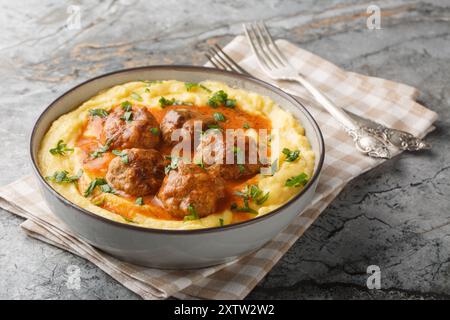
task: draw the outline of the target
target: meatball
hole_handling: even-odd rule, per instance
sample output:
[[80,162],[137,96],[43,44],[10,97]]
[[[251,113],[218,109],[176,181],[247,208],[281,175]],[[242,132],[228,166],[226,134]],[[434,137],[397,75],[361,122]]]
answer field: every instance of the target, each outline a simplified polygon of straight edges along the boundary
[[[260,169],[263,165],[261,155],[258,151],[257,144],[253,138],[244,135],[240,138],[236,135],[231,136],[233,143],[227,148],[226,140],[221,132],[213,132],[203,136],[200,144],[197,149],[196,160],[203,159],[202,161],[211,171],[225,179],[234,179],[247,178],[260,172]],[[242,143],[238,143],[242,139]]]
[[164,208],[173,215],[180,218],[192,214],[191,206],[200,217],[204,217],[215,212],[218,201],[225,197],[225,189],[224,182],[220,177],[216,177],[207,170],[195,164],[187,164],[181,161],[179,161],[177,170],[173,170],[166,176],[158,194],[158,198],[162,201]]
[[[185,135],[189,135],[191,139],[191,143],[194,144],[195,130],[195,121],[201,121],[201,127],[198,129],[203,131],[207,129],[209,125],[216,124],[215,120],[211,117],[201,115],[197,112],[186,109],[174,109],[167,112],[161,122],[161,130],[164,141],[169,144],[172,145],[176,144],[179,140],[172,140],[172,135],[175,130],[181,129],[180,135],[185,139]],[[194,149],[198,146],[194,145]]]
[[[111,141],[110,145],[112,149],[122,149],[137,148],[150,149],[155,147],[160,142],[160,136],[158,123],[151,113],[144,107],[132,107],[130,111],[132,113],[127,115],[127,111],[121,107],[116,107],[108,116],[105,122],[104,131],[107,141]],[[127,116],[131,117],[127,120]]]
[[164,167],[163,158],[159,152],[153,149],[140,149],[135,148],[122,150],[122,154],[127,156],[119,156],[115,158],[110,162],[106,176],[106,181],[115,189],[120,190],[130,195],[141,196],[148,194],[156,193],[164,178]]

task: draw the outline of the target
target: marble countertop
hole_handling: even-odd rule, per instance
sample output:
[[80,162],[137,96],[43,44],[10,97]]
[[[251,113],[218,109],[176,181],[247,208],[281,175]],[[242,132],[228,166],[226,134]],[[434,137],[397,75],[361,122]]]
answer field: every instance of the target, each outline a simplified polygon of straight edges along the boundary
[[[362,298],[377,299],[406,298],[450,298],[450,81],[450,3],[446,1],[376,1],[381,10],[381,30],[369,30],[366,26],[368,1],[262,1],[258,0],[212,1],[201,5],[195,0],[135,1],[73,1],[74,8],[59,1],[0,1],[0,73],[2,77],[0,89],[0,128],[2,152],[0,171],[0,186],[30,173],[27,155],[28,134],[38,114],[55,98],[71,87],[91,77],[110,71],[129,67],[156,64],[204,64],[206,60],[203,54],[211,43],[223,45],[242,32],[241,23],[263,18],[277,37],[285,38],[349,70],[406,83],[421,89],[420,102],[439,113],[436,129],[427,139],[433,144],[433,151],[417,154],[405,153],[352,181],[339,196],[251,293],[248,298],[273,299]],[[93,265],[64,251],[27,237],[20,229],[21,219],[0,209],[0,299],[138,299],[135,295]],[[377,264],[381,270],[381,290],[369,290],[366,285],[366,267]],[[81,290],[70,290],[66,285],[68,265],[78,265],[81,269]],[[76,9],[80,9],[80,29],[76,23]]]

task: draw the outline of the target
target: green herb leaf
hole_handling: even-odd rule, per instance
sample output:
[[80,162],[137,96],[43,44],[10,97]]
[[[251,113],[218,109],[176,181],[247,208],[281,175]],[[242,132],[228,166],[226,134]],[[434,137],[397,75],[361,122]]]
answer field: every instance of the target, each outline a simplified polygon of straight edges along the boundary
[[261,197],[256,200],[257,205],[261,205],[268,199],[269,195],[270,192],[268,192],[263,196]]
[[46,180],[58,183],[75,183],[82,176],[83,172],[82,170],[78,170],[80,171],[74,176],[68,176],[68,171],[64,170],[62,171],[56,171],[52,176],[48,176],[47,175]]
[[245,171],[246,170],[244,165],[242,164],[238,164],[239,171],[240,173],[244,173]]
[[128,218],[124,216],[121,217],[127,222],[130,223],[135,223],[133,220]]
[[89,114],[92,116],[98,116],[102,118],[103,118],[109,115],[109,112],[107,110],[99,108],[95,109],[91,109],[89,110]]
[[159,134],[159,130],[160,132],[159,128],[155,127],[154,127],[150,129],[151,133],[156,136],[160,135]]
[[107,140],[104,146],[103,146],[97,150],[91,153],[90,156],[93,158],[97,158],[101,156],[109,150],[112,143],[114,139],[112,138],[111,138]]
[[286,148],[285,147],[282,151],[282,153],[286,155],[286,161],[288,162],[292,162],[296,160],[299,156],[300,155],[300,151],[299,150],[291,151],[290,149]]
[[220,121],[224,122],[225,120],[225,116],[222,114],[224,113],[216,112],[213,115],[213,116],[216,121]]
[[131,98],[138,101],[143,101],[143,99],[138,93],[134,92],[131,93]]
[[215,124],[209,124],[207,125],[208,129],[216,129],[220,130],[222,129],[219,125]]
[[123,120],[127,122],[128,122],[132,121],[132,117],[133,115],[131,111],[126,111],[128,112],[125,112],[123,116],[120,118]]
[[306,185],[308,181],[309,180],[307,175],[305,173],[301,173],[300,175],[292,177],[286,180],[285,186],[292,187],[297,187]]
[[128,164],[129,162],[128,154],[126,152],[118,150],[112,150],[112,152],[114,155],[119,156],[121,157],[122,161],[124,164]]
[[219,226],[222,227],[224,226],[224,219],[220,218],[219,219]]
[[115,192],[115,191],[110,185],[106,184],[102,184],[101,186],[100,184],[100,188],[102,192],[106,193],[110,193],[114,194]]
[[103,178],[95,178],[94,181],[93,179],[84,193],[84,196],[87,197],[91,195],[95,188],[95,187],[107,184],[106,180]]
[[52,148],[48,151],[53,155],[64,155],[67,153],[65,152],[70,152],[74,150],[73,148],[67,148],[67,144],[64,143],[63,140],[59,140],[56,147],[54,148]]
[[143,198],[141,197],[139,197],[135,200],[135,204],[142,206],[144,203]]
[[199,217],[194,207],[190,204],[189,204],[187,208],[190,214],[184,217],[184,221],[188,221],[195,220],[199,219]]
[[207,103],[208,103],[208,105],[214,108],[216,108],[222,105],[226,105],[225,104],[228,98],[227,92],[226,94],[223,90],[222,90],[215,92],[209,99]]
[[178,168],[178,164],[179,158],[177,157],[170,157],[171,163],[165,167],[165,174],[167,175],[172,170],[176,170]]
[[121,103],[121,106],[124,111],[128,112],[132,110],[132,105],[129,101],[125,101]]
[[210,93],[212,91],[203,85],[197,83],[187,82],[186,81],[185,86],[187,91],[190,91],[195,88],[201,88],[206,91]]
[[175,98],[170,99],[170,100],[165,98],[165,97],[162,96],[159,100],[159,101],[161,108],[164,108],[168,106],[174,105],[176,101],[175,102]]
[[225,107],[230,108],[235,108],[236,106],[236,100],[234,99],[227,99],[227,101],[225,103]]
[[243,128],[248,129],[250,128],[250,125],[248,123],[244,123],[243,126]]

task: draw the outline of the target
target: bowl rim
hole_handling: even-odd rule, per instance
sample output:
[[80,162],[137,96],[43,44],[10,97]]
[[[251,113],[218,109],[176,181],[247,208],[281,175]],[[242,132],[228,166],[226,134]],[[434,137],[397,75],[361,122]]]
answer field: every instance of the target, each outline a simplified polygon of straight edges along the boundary
[[[75,209],[79,212],[105,223],[121,228],[125,228],[137,231],[151,233],[177,235],[188,235],[227,231],[232,229],[241,228],[270,218],[279,213],[298,199],[312,186],[319,177],[324,162],[325,152],[325,146],[323,136],[319,126],[314,118],[302,103],[289,94],[271,84],[259,79],[244,74],[207,67],[186,65],[151,65],[122,69],[102,74],[84,81],[66,91],[50,103],[40,114],[34,124],[29,139],[29,154],[31,161],[32,167],[39,180],[51,194],[66,205]],[[44,116],[58,101],[62,99],[68,94],[89,83],[102,78],[113,76],[117,74],[125,73],[142,70],[155,70],[158,69],[170,69],[174,71],[201,71],[216,74],[222,74],[246,80],[252,82],[269,90],[285,98],[302,111],[311,123],[319,142],[320,155],[317,167],[312,177],[301,191],[288,201],[281,206],[270,212],[261,216],[244,221],[219,227],[210,227],[206,228],[182,230],[150,228],[132,224],[122,223],[96,214],[85,209],[65,198],[55,190],[51,186],[41,174],[38,167],[37,162],[33,153],[33,141],[37,130]]]

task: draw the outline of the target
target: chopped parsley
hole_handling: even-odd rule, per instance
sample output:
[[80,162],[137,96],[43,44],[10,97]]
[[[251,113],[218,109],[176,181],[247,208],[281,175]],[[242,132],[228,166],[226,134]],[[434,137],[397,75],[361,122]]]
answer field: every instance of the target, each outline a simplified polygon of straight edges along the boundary
[[137,223],[131,219],[128,218],[124,216],[121,217],[127,222],[130,223]]
[[222,114],[224,113],[219,112],[215,112],[213,115],[214,119],[217,121],[225,122],[224,121],[226,120],[224,115]]
[[170,99],[166,99],[166,98],[162,96],[159,100],[159,101],[161,108],[165,108],[165,107],[174,105],[176,102],[175,98]]
[[219,218],[219,225],[220,227],[224,226],[224,220],[221,218]]
[[138,197],[135,201],[135,205],[136,204],[140,206],[141,206],[145,203],[144,202],[142,197]]
[[216,129],[220,130],[222,129],[219,125],[215,124],[209,124],[207,125],[208,129]]
[[159,134],[159,128],[155,127],[152,127],[150,130],[153,135],[158,136]]
[[121,103],[121,106],[123,110],[127,112],[131,111],[132,107],[132,105],[129,101],[125,101]]
[[128,122],[132,121],[132,106],[130,102],[129,101],[125,101],[121,103],[121,105],[122,109],[125,111],[124,115],[120,118]]
[[103,118],[109,115],[109,112],[107,110],[99,108],[95,109],[91,109],[89,110],[89,114],[92,116],[97,116]]
[[250,129],[250,126],[247,122],[243,124],[243,128],[246,129]]
[[116,193],[115,191],[110,185],[106,184],[102,184],[101,186],[100,184],[100,188],[102,192],[107,193],[112,193],[112,194]]
[[194,207],[190,204],[189,204],[187,208],[189,213],[189,215],[187,215],[184,217],[184,221],[190,221],[199,219],[199,216],[196,211]]
[[91,153],[90,156],[93,158],[97,158],[101,156],[109,150],[111,145],[113,141],[113,138],[111,138],[107,140],[104,146],[101,147],[97,150]]
[[62,171],[56,171],[52,176],[48,176],[45,178],[46,180],[58,183],[76,183],[83,173],[82,169],[78,171],[77,175],[73,176],[68,176],[68,171],[64,170]]
[[300,155],[300,151],[299,150],[291,151],[290,149],[286,148],[285,147],[282,151],[282,153],[286,155],[286,161],[288,162],[292,162],[296,160],[299,156]]
[[218,108],[220,106],[224,106],[230,108],[234,108],[236,105],[236,100],[234,99],[228,99],[228,94],[226,93],[222,90],[215,92],[209,99],[207,103],[208,103],[208,105],[214,108]]
[[269,196],[269,192],[263,195],[263,191],[256,185],[252,185],[248,186],[248,185],[243,189],[245,190],[235,192],[235,194],[243,198],[244,203],[244,207],[237,207],[237,205],[233,208],[234,207],[230,208],[233,210],[247,212],[255,214],[257,214],[257,212],[249,207],[249,200],[255,201],[257,205],[261,205],[267,200]]
[[286,180],[285,186],[292,187],[297,187],[306,185],[308,181],[308,178],[307,174],[303,173],[300,174],[300,175],[292,177]]
[[132,121],[132,117],[133,115],[131,111],[126,111],[122,117],[120,118],[123,120],[127,122],[128,122]]
[[244,173],[245,171],[246,170],[244,165],[242,164],[238,164],[239,171],[240,173]]
[[121,157],[121,159],[124,164],[128,164],[129,162],[128,154],[126,152],[118,150],[112,150],[112,153],[117,156]]
[[171,160],[171,163],[165,167],[165,174],[167,175],[172,170],[176,170],[178,167],[178,163],[179,159],[178,157],[174,157],[166,156],[166,158]]
[[197,83],[187,82],[186,81],[185,86],[187,91],[190,91],[195,88],[201,88],[206,91],[210,93],[212,92],[212,91],[203,85]]
[[132,92],[131,95],[130,95],[132,99],[139,101],[143,101],[143,99],[138,93],[134,92]]
[[70,152],[74,150],[73,148],[69,148],[68,149],[67,144],[65,144],[63,140],[59,140],[56,147],[54,148],[52,148],[48,151],[53,155],[64,155],[67,153],[65,152]]
[[[86,197],[90,196],[94,190],[96,186],[102,186],[107,184],[106,180],[103,178],[94,178],[96,179],[92,180],[87,189],[85,190],[84,195]],[[103,192],[103,189],[102,190]]]

